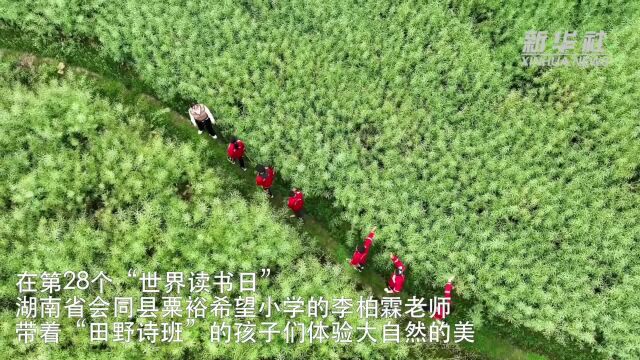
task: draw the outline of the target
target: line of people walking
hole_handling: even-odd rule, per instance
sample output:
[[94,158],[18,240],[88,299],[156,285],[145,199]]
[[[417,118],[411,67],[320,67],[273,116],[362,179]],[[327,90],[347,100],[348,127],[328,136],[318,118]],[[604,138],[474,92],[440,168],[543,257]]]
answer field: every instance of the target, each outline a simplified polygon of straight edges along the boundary
[[[192,102],[188,111],[193,126],[197,128],[200,135],[205,131],[214,139],[218,138],[213,126],[216,122],[209,109],[203,104]],[[403,289],[406,278],[406,266],[397,255],[391,253],[390,258],[394,268],[391,276],[384,291],[389,294],[399,294]],[[378,227],[374,226],[365,239],[363,243],[357,246],[351,259],[347,259],[352,267],[361,273],[364,269]],[[262,188],[265,194],[271,198],[275,197],[271,189],[276,175],[275,169],[271,166],[259,164],[255,166],[256,174],[256,185]],[[247,170],[245,159],[246,144],[234,135],[230,139],[227,149],[228,160],[234,164],[238,163],[243,172]],[[304,221],[304,195],[298,187],[292,187],[286,205],[294,212],[290,217]],[[450,309],[452,292],[454,288],[452,283],[455,278],[451,277],[445,286],[444,297],[447,309],[442,306],[438,306],[432,318],[438,322],[443,321]]]
[[[389,294],[399,294],[403,289],[406,278],[406,266],[397,255],[391,253],[390,258],[394,268],[391,276],[384,291]],[[365,239],[363,243],[357,246],[353,254],[351,260],[347,259],[352,267],[356,270],[360,272],[364,270],[371,247],[376,234],[377,226],[374,226]],[[432,319],[439,323],[444,321],[445,317],[450,314],[452,292],[454,288],[453,283],[454,277],[452,276],[445,285],[444,290],[444,303],[435,304],[435,310]]]
[[[189,107],[188,112],[192,125],[198,129],[198,134],[202,134],[205,130],[211,138],[216,139],[218,138],[213,125],[216,124],[215,119],[208,107],[203,104],[192,102]],[[246,147],[245,143],[240,139],[234,135],[230,139],[227,149],[227,156],[229,161],[233,164],[238,164],[243,171],[247,171],[245,155]],[[256,185],[262,188],[265,193],[271,198],[275,197],[271,189],[276,175],[275,169],[271,166],[259,164],[255,166],[256,174]],[[293,187],[290,192],[287,204],[293,213],[290,217],[303,221],[304,207],[304,195],[299,188]]]

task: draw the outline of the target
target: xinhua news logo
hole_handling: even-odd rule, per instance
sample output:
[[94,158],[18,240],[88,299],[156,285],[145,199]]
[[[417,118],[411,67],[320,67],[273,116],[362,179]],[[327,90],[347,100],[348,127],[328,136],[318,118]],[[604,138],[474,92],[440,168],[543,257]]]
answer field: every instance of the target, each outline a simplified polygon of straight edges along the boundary
[[[553,43],[550,50],[547,49],[549,34],[547,31],[537,31],[533,30],[525,33],[522,54],[522,62],[525,67],[539,66],[543,67],[576,66],[582,68],[607,66],[610,60],[604,48],[604,43],[607,33],[603,31],[597,32],[588,30],[580,40],[578,33],[574,31],[556,32],[553,38]],[[580,49],[576,49],[579,42],[582,45]]]

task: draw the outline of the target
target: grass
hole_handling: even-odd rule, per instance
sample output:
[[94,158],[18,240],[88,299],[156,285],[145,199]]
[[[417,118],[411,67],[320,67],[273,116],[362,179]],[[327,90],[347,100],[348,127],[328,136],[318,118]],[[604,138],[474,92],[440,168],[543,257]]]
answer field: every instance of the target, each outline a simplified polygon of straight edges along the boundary
[[[255,192],[254,173],[250,171],[244,172],[236,165],[228,164],[226,160],[226,143],[224,138],[214,141],[204,135],[198,136],[186,117],[174,110],[188,108],[185,99],[174,99],[165,104],[154,98],[152,91],[127,64],[114,62],[101,55],[91,42],[80,43],[69,40],[37,43],[27,36],[9,27],[0,25],[0,49],[12,50],[15,55],[27,52],[35,54],[46,62],[63,61],[75,71],[83,73],[94,80],[96,93],[134,107],[138,113],[155,114],[156,122],[166,129],[166,135],[180,141],[211,141],[216,143],[208,157],[210,163],[226,163],[231,178],[237,178],[238,189],[244,196],[251,197]],[[597,355],[574,344],[561,344],[540,334],[502,322],[496,319],[492,319],[475,332],[475,343],[463,343],[463,349],[468,352],[467,357],[481,357],[491,359],[535,360],[544,359],[599,359]],[[343,263],[351,256],[352,250],[346,246],[346,235],[351,228],[349,224],[336,220],[342,210],[333,206],[330,200],[319,198],[306,198],[307,218],[301,229],[310,235],[316,242],[311,250],[324,261]],[[387,274],[379,274],[367,269],[358,275],[358,286],[369,287],[377,297],[382,297]],[[455,313],[450,317],[451,323],[470,320],[469,313],[474,302],[454,297]],[[289,185],[279,177],[275,183],[273,205],[280,208],[284,207]],[[441,295],[442,288],[438,288],[429,294],[422,294],[426,299]],[[443,349],[443,356],[453,356],[454,352]],[[250,155],[250,143],[248,149]]]

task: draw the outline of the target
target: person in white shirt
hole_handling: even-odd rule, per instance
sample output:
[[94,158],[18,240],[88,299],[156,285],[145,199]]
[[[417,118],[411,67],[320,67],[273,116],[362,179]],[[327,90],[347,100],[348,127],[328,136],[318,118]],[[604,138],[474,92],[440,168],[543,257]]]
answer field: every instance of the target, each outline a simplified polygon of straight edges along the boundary
[[209,109],[203,104],[192,103],[188,111],[193,126],[198,128],[198,134],[202,134],[205,129],[213,139],[217,139],[217,136],[212,125],[215,124],[215,120]]

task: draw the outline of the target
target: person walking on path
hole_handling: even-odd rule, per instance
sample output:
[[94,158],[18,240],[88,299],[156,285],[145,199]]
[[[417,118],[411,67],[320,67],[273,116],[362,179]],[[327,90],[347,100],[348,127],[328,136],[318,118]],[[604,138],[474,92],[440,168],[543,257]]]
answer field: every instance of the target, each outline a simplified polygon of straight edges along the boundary
[[292,210],[294,214],[289,217],[295,217],[303,221],[304,194],[297,188],[295,187],[291,190],[287,205]]
[[384,289],[386,293],[399,293],[402,291],[405,281],[405,266],[395,254],[391,254],[391,261],[393,262],[395,269],[388,283],[388,286]]
[[238,161],[241,168],[245,171],[248,169],[245,166],[244,156],[245,148],[245,144],[235,136],[232,136],[229,144],[227,150],[228,160],[234,164]]
[[377,227],[374,227],[365,239],[363,244],[358,245],[351,259],[350,264],[353,268],[360,272],[363,270],[366,263],[370,248],[371,248]]
[[217,136],[213,128],[213,124],[215,124],[215,120],[209,109],[205,105],[196,103],[192,103],[188,111],[193,126],[198,128],[198,134],[202,134],[205,129],[213,139],[217,139]]
[[257,173],[256,180],[256,184],[261,187],[272,199],[274,196],[271,190],[272,185],[275,178],[275,172],[273,168],[268,166],[261,165],[257,165],[256,168]]
[[433,320],[440,322],[444,320],[446,316],[450,314],[451,310],[451,302],[452,292],[455,287],[454,287],[452,283],[454,279],[453,275],[445,285],[444,290],[444,302],[440,302],[436,301],[435,307],[436,307],[434,314],[432,317]]

